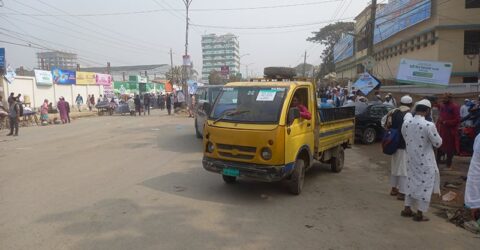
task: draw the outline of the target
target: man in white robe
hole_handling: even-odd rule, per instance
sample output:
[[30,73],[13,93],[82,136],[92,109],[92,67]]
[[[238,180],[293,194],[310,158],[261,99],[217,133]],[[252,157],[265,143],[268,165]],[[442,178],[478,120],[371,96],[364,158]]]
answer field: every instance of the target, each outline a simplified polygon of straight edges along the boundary
[[472,156],[468,172],[467,179],[465,194],[465,205],[470,208],[473,220],[477,220],[480,215],[479,213],[480,207],[480,133],[475,139],[474,146],[473,148],[474,152]]
[[[407,165],[406,167],[407,158],[405,149],[406,147],[405,141],[402,135],[400,135],[400,139],[397,151],[392,155],[391,164],[391,173],[390,180],[391,188],[390,195],[396,196],[398,200],[404,200],[405,197],[407,177]],[[401,98],[399,108],[393,109],[382,119],[382,124],[385,129],[397,129],[400,134],[404,119],[409,119],[412,117],[410,113],[410,109],[413,101],[410,96],[406,95]]]
[[[440,179],[439,172],[433,148],[441,147],[442,141],[434,123],[425,120],[431,109],[431,102],[425,99],[418,102],[415,108],[415,117],[404,121],[402,128],[402,134],[406,142],[407,164],[407,185],[405,201],[405,207],[401,214],[403,217],[413,217],[414,221],[428,221],[428,218],[422,214],[427,212],[430,204],[432,193],[436,193],[440,194]],[[412,208],[417,208],[417,213],[412,212]]]

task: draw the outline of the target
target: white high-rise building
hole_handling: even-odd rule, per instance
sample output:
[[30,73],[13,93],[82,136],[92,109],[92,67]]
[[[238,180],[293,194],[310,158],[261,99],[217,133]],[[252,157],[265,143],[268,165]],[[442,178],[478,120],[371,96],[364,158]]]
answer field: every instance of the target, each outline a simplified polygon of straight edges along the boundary
[[237,36],[231,34],[227,34],[218,36],[215,34],[202,35],[202,54],[203,62],[202,75],[202,79],[204,82],[208,82],[208,77],[211,71],[214,70],[221,72],[222,66],[228,66],[229,70],[229,74],[236,74],[240,72],[240,63],[239,44]]

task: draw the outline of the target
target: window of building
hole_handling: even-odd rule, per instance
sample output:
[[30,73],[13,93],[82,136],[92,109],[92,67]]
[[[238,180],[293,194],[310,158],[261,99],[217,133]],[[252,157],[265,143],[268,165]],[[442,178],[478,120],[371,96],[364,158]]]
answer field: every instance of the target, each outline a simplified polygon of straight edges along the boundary
[[463,77],[463,83],[477,83],[478,81],[478,77]]
[[470,8],[480,8],[480,0],[465,0],[465,8],[469,9]]
[[365,69],[363,65],[364,64],[357,64],[357,73],[359,74],[360,73],[364,73]]
[[479,54],[480,40],[480,30],[468,30],[464,31],[464,53],[465,55],[472,54]]

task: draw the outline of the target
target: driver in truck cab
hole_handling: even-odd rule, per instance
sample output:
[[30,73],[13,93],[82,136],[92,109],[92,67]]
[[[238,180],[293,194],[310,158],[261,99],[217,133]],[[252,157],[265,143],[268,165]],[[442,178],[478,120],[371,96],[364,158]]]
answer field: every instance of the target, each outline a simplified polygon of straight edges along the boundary
[[311,120],[311,114],[308,110],[302,103],[298,94],[295,94],[292,100],[292,103],[290,109],[293,108],[298,108],[300,112],[300,116],[302,119]]

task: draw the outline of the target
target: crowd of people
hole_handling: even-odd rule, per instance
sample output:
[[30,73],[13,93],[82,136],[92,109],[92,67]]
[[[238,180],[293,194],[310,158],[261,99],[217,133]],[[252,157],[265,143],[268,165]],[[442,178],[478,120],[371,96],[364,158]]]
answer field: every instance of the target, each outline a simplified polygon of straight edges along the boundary
[[[458,128],[461,122],[460,106],[454,103],[452,94],[446,92],[438,103],[433,103],[427,99],[422,99],[413,104],[413,98],[407,95],[401,98],[399,107],[391,110],[384,119],[383,127],[391,134],[398,133],[399,138],[396,144],[396,149],[391,158],[391,175],[390,179],[391,187],[390,194],[404,201],[404,207],[400,215],[404,217],[411,217],[416,221],[429,221],[424,213],[428,211],[432,194],[440,194],[440,171],[437,164],[446,164],[445,170],[453,170],[453,156],[459,152]],[[480,207],[480,136],[477,136],[473,147],[474,153],[472,157],[468,175],[465,196],[465,204],[472,210],[472,218],[476,220],[480,215],[477,211]],[[438,117],[435,122],[432,118],[432,110],[435,106],[438,110]]]

